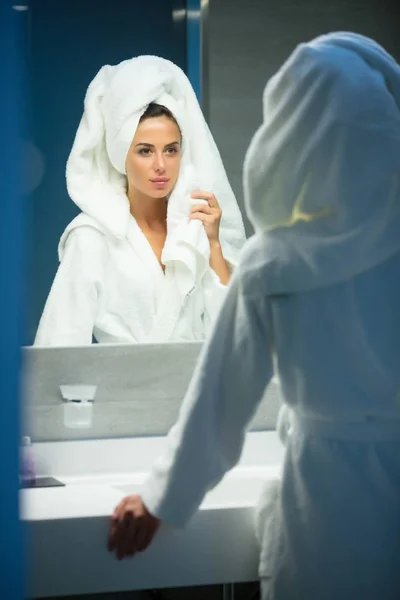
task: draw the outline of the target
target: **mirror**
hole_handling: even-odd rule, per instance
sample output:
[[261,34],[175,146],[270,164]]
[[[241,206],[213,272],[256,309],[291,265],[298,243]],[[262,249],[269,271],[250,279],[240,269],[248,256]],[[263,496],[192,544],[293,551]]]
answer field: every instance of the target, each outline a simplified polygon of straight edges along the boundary
[[[179,207],[173,196],[185,198],[188,219],[193,204],[205,204],[207,197],[192,202],[189,194],[204,182],[184,161],[190,127],[183,132],[182,121],[191,121],[190,114],[176,115],[173,103],[165,114],[154,113],[139,123],[133,120],[124,164],[117,171],[115,154],[105,145],[114,178],[117,182],[116,207],[123,194],[132,215],[123,232],[118,224],[119,216],[107,211],[113,200],[106,184],[99,194],[88,192],[77,181],[83,153],[70,162],[71,180],[67,189],[65,171],[82,115],[84,99],[88,86],[103,65],[116,65],[127,58],[144,54],[156,55],[170,60],[185,71],[187,64],[185,1],[179,0],[146,4],[121,0],[116,13],[113,3],[99,4],[93,0],[84,2],[65,0],[55,3],[50,0],[31,0],[22,16],[26,46],[26,68],[30,78],[29,129],[27,136],[27,161],[30,165],[29,190],[32,228],[30,241],[34,250],[30,256],[28,334],[24,343],[45,346],[79,346],[93,343],[141,343],[203,341],[224,295],[234,260],[224,250],[229,236],[220,235],[221,251],[215,243],[209,260],[204,265],[206,235],[193,226],[179,234],[186,261],[180,273],[178,243],[169,245],[169,262],[163,270],[161,253],[167,243],[164,229],[159,227],[160,203],[156,209],[157,219],[149,226],[154,204],[145,199],[150,209],[143,211],[143,199],[147,192],[138,183],[138,177],[145,176],[152,186],[152,198],[177,207],[170,221],[175,225]],[[244,242],[244,232],[240,228],[234,234],[236,248]],[[220,232],[229,216],[224,206]],[[149,71],[144,71],[143,83],[137,84],[135,90],[145,85]],[[217,200],[223,204],[225,193],[223,188]],[[235,201],[228,189],[226,203]],[[86,176],[93,182],[90,164]],[[188,242],[197,247],[188,253]],[[203,192],[213,191],[202,185]],[[171,179],[167,186],[162,178]],[[125,165],[127,176],[121,175]]]

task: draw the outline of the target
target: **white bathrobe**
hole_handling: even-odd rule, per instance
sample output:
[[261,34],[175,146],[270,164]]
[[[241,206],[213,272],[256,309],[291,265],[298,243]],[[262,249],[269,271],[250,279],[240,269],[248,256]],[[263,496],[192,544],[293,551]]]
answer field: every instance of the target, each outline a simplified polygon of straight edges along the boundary
[[61,255],[62,259],[48,298],[35,341],[35,345],[50,346],[75,346],[91,344],[93,335],[98,343],[149,343],[153,342],[203,340],[206,335],[224,297],[227,289],[209,267],[199,283],[183,297],[177,297],[173,266],[168,266],[164,272],[148,241],[132,216],[130,220],[126,237],[119,239],[111,236],[91,217],[82,215],[72,222],[64,235]]
[[156,464],[141,496],[151,513],[176,526],[184,526],[207,493],[240,458],[247,426],[270,380],[276,363],[285,401],[291,416],[282,481],[262,497],[257,514],[257,530],[261,545],[260,575],[264,600],[394,600],[400,597],[400,322],[398,315],[400,300],[400,70],[396,62],[371,40],[352,34],[331,34],[299,47],[267,87],[264,98],[264,122],[251,144],[245,163],[246,206],[257,233],[248,241],[211,337],[206,344],[175,425],[170,432],[168,449]]
[[[242,217],[229,183],[219,154],[187,76],[172,62],[157,57],[141,56],[112,67],[107,65],[101,69],[89,86],[85,99],[84,111],[68,161],[66,175],[69,194],[82,212],[67,228],[60,241],[59,250],[60,265],[44,309],[34,345],[90,345],[93,336],[101,343],[134,343],[203,340],[216,316],[226,290],[209,264],[210,254],[209,243],[201,221],[189,221],[192,204],[202,202],[190,199],[190,192],[201,189],[215,194],[223,212],[220,228],[220,242],[224,256],[232,270],[237,263],[239,251],[245,240]],[[126,190],[125,160],[141,116],[151,101],[166,106],[176,118],[182,134],[182,157],[178,181],[168,199],[167,216],[167,238],[162,254],[164,273],[148,241],[131,215]]]

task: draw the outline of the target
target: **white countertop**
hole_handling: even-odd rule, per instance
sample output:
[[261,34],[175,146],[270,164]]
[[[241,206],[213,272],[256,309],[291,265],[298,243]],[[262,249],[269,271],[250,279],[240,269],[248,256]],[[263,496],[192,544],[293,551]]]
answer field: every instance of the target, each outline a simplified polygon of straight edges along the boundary
[[162,450],[166,438],[147,438],[120,440],[103,440],[84,442],[68,442],[34,445],[39,474],[50,474],[67,484],[63,487],[22,490],[21,495],[21,515],[26,524],[28,537],[29,597],[44,597],[155,588],[201,585],[228,582],[253,581],[257,579],[258,549],[253,526],[254,511],[261,491],[265,485],[274,485],[279,476],[284,451],[275,432],[248,433],[244,450],[239,465],[227,475],[219,485],[207,495],[200,509],[185,530],[179,531],[163,526],[152,545],[146,552],[131,559],[119,562],[106,549],[109,518],[118,502],[126,495],[138,491],[152,463]]

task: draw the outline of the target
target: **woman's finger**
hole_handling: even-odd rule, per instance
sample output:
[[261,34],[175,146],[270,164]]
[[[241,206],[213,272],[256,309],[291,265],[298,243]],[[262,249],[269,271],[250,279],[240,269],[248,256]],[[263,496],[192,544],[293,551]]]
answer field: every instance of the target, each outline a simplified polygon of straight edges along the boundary
[[112,520],[109,531],[107,547],[109,552],[113,552],[115,550],[116,546],[116,541],[118,529],[118,521],[114,520]]
[[191,197],[194,199],[203,199],[209,201],[209,199],[214,195],[210,192],[209,192],[202,190],[195,190],[191,193]]
[[158,530],[160,525],[160,521],[150,515],[148,515],[141,524],[140,530],[138,530],[136,541],[136,546],[137,552],[144,552],[151,543],[155,535]]
[[212,207],[218,207],[219,205],[215,196],[213,193],[204,191],[202,190],[195,190],[190,196],[194,199],[202,199],[207,200],[209,206]]
[[126,556],[133,556],[138,550],[138,535],[140,531],[141,527],[141,520],[133,519],[128,530],[126,532]]
[[108,540],[108,550],[111,552],[116,551],[117,553],[119,547],[121,543],[121,538],[123,535],[123,529],[120,520],[113,520],[110,528]]
[[212,214],[213,210],[209,205],[205,204],[196,204],[198,205],[194,205],[191,210],[193,212],[201,212],[209,214]]
[[219,208],[219,205],[217,200],[214,194],[210,194],[212,195],[208,198],[208,203],[211,208]]
[[119,535],[117,539],[117,558],[120,560],[128,555],[133,555],[136,550],[136,537],[138,526],[138,524],[135,519],[131,512],[127,512],[124,516],[123,521],[119,525]]
[[145,550],[149,544],[151,540],[151,526],[148,520],[143,520],[145,521],[141,522],[139,527],[138,527],[136,539],[136,548],[139,553]]
[[198,219],[202,221],[204,223],[210,224],[210,225],[218,223],[219,219],[218,215],[214,214],[199,213],[195,213],[189,217],[191,218],[189,219]]
[[116,507],[112,516],[113,521],[114,520],[118,520],[123,513],[128,499],[128,497],[125,497]]
[[197,213],[192,213],[189,218],[191,220],[199,220],[203,222],[205,222],[207,217],[209,216],[204,213],[196,212]]

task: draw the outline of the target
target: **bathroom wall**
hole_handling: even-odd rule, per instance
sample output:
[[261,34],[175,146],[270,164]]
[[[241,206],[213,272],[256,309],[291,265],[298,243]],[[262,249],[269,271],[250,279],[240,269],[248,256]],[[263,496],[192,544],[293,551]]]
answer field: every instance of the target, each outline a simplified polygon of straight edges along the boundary
[[[399,19],[394,15],[395,3],[387,0],[209,0],[209,17],[205,24],[208,41],[208,100],[209,122],[222,156],[232,185],[240,203],[243,208],[242,179],[242,164],[250,139],[261,122],[262,115],[261,98],[266,81],[279,67],[298,43],[331,31],[348,30],[363,34],[376,39],[400,61]],[[247,233],[252,231],[250,224],[246,222]]]
[[[85,439],[104,439],[141,436],[165,435],[177,419],[179,409],[200,352],[201,344],[175,344],[168,345],[114,346],[94,345],[90,347],[75,349],[59,348],[25,349],[23,353],[24,369],[24,407],[25,411],[24,434],[29,435],[35,441],[59,441]],[[91,426],[85,429],[66,427],[65,422],[64,403],[59,385],[84,384],[97,386]],[[280,388],[274,380],[267,389],[264,397],[250,425],[252,431],[274,429],[280,404]]]

